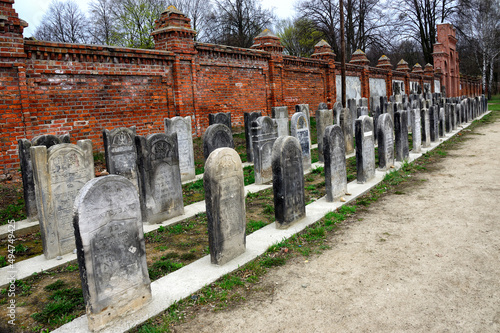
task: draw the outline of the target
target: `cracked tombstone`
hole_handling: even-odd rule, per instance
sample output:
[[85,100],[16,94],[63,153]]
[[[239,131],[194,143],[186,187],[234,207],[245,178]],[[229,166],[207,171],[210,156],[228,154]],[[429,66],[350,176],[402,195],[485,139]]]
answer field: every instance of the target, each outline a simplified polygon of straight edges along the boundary
[[179,166],[181,177],[181,181],[190,180],[195,178],[195,169],[194,152],[192,134],[191,117],[189,116],[183,117],[177,116],[170,119],[168,118],[164,119],[165,127],[165,133],[169,135],[176,133],[177,135],[177,141],[179,162]]
[[220,124],[226,125],[230,132],[232,131],[231,115],[230,111],[226,113],[215,113],[209,114],[209,125]]
[[104,143],[106,166],[106,168],[109,174],[121,175],[130,180],[138,191],[137,158],[135,144],[136,129],[135,126],[130,128],[121,127],[112,130],[104,129],[102,134]]
[[302,151],[303,170],[308,171],[311,167],[311,163],[310,140],[310,133],[306,117],[303,112],[298,112],[293,115],[291,121],[291,135],[297,138],[300,144]]
[[289,134],[288,108],[286,106],[283,106],[279,107],[274,107],[271,109],[272,113],[272,118],[276,120],[278,127],[278,136],[288,136]]
[[328,110],[325,104],[323,109],[318,109],[316,112],[316,125],[317,133],[318,153],[318,157],[319,161],[324,162],[323,145],[323,138],[325,131],[328,126],[333,125],[333,110]]
[[255,184],[263,184],[272,180],[272,148],[275,141],[278,137],[277,123],[269,117],[264,116],[256,119],[252,124],[252,129],[251,127],[253,145]]
[[345,146],[343,133],[339,125],[331,125],[326,127],[323,139],[324,144],[324,157],[325,163],[324,167],[325,175],[326,199],[329,203],[339,198],[347,192],[347,178],[346,169]]
[[231,131],[226,125],[220,124],[215,124],[209,126],[205,132],[202,139],[203,143],[203,151],[205,160],[207,159],[211,152],[218,148],[222,148],[225,147],[234,149],[234,143]]
[[362,184],[374,178],[375,174],[375,156],[373,118],[366,116],[361,116],[356,121],[356,131],[355,135],[356,143],[356,157],[357,179],[357,183]]
[[262,116],[262,112],[250,112],[252,113],[245,112],[244,115],[245,138],[246,144],[247,162],[254,162],[254,156],[252,140],[252,135],[251,130],[253,121]]
[[385,113],[385,114],[380,115],[377,125],[378,139],[378,149],[379,165],[379,169],[383,170],[387,170],[394,165],[394,129],[393,122],[389,114]]
[[408,132],[406,123],[407,119],[406,111],[396,111],[395,114],[395,119],[394,123],[395,131],[395,147],[396,145],[395,151],[396,161],[401,162],[408,159],[409,156]]

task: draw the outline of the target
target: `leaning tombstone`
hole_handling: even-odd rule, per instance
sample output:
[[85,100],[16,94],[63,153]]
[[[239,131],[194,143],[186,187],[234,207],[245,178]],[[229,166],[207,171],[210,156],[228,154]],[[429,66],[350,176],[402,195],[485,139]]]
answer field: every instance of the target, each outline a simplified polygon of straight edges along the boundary
[[393,122],[389,114],[381,114],[378,120],[377,127],[378,146],[379,168],[380,169],[385,171],[394,165],[394,129]]
[[325,132],[325,128],[333,124],[333,110],[327,110],[326,104],[324,109],[318,109],[316,112],[316,123],[317,135],[318,153],[318,157],[319,161],[324,162],[323,149],[323,137]]
[[395,131],[396,160],[401,162],[408,159],[409,157],[408,134],[406,122],[407,120],[406,111],[399,111],[395,113],[395,119],[394,123]]
[[218,124],[223,124],[228,127],[228,128],[231,132],[232,128],[231,119],[231,113],[230,112],[226,113],[219,113],[209,114],[209,125]]
[[420,153],[421,151],[422,142],[421,131],[421,113],[420,109],[413,109],[412,111],[411,109],[412,135],[412,151],[415,153]]
[[109,174],[121,175],[130,180],[138,190],[137,161],[137,157],[135,149],[135,144],[136,128],[135,127],[128,128],[122,127],[111,130],[105,129],[103,131],[103,137],[105,153],[106,167]]
[[352,126],[351,123],[353,122],[351,117],[351,113],[350,109],[346,108],[342,108],[341,119],[341,127],[343,131],[344,135],[345,149],[346,154],[350,154],[354,152],[354,134],[352,130]]
[[33,146],[45,146],[47,149],[57,144],[66,143],[70,143],[70,138],[69,134],[60,136],[48,135],[37,136],[30,141],[26,139],[22,139],[18,140],[18,154],[20,161],[20,165],[23,184],[23,192],[25,203],[25,208],[27,219],[29,222],[37,220],[38,216],[35,191],[35,187],[31,154],[29,149]]
[[246,144],[247,162],[253,162],[254,160],[252,141],[252,135],[251,130],[253,121],[262,116],[261,112],[253,112],[249,113],[245,112],[244,115],[245,136]]
[[139,184],[139,194],[143,221],[151,224],[160,223],[170,218],[184,214],[182,186],[180,172],[176,133],[169,135],[162,133],[156,133],[148,136],[149,137],[136,136],[135,142],[138,160]]
[[274,107],[271,109],[272,113],[272,118],[276,120],[277,121],[278,129],[278,135],[281,136],[288,136],[289,134],[288,110],[286,106],[281,106],[283,107]]
[[325,175],[326,199],[328,202],[332,202],[347,193],[347,178],[346,169],[345,146],[343,134],[340,125],[330,125],[325,129],[325,133],[323,138],[324,154],[324,159],[325,163],[324,167]]
[[203,143],[203,150],[205,161],[214,149],[226,147],[229,148],[234,148],[234,143],[231,131],[226,125],[220,124],[215,124],[209,126],[205,132],[202,139]]
[[177,139],[179,163],[181,177],[181,181],[189,180],[195,178],[195,165],[192,135],[191,118],[190,116],[182,117],[178,116],[170,119],[166,118],[165,121],[165,133],[169,135],[176,133],[177,135]]
[[48,149],[44,146],[31,147],[30,153],[32,158],[38,214],[44,254],[46,259],[52,259],[71,252],[75,249],[75,236],[72,221],[73,204],[79,190],[90,180],[94,178],[94,164],[92,150],[92,144],[90,140],[79,140],[76,145],[67,143],[55,145]]
[[357,183],[363,184],[375,177],[375,157],[373,118],[366,116],[361,116],[356,121],[355,126],[356,130],[355,134],[356,146],[356,156],[357,178]]
[[302,151],[303,170],[308,171],[311,167],[310,137],[310,133],[307,122],[305,114],[301,112],[293,114],[291,121],[291,135],[297,138],[300,144]]
[[251,127],[254,163],[255,184],[262,184],[272,180],[272,148],[275,141],[278,137],[277,123],[269,117],[264,116],[258,118],[253,122]]
[[245,203],[244,181],[242,164],[239,155],[234,149],[228,148],[218,148],[211,153],[205,164],[204,183],[209,243],[210,256],[212,264],[223,265],[245,252],[246,241],[245,230],[246,226]]
[[305,203],[304,180],[301,145],[296,137],[287,136],[285,137],[279,137],[275,142],[273,149],[272,163],[273,177],[273,188],[276,225],[277,229],[282,229],[286,228],[299,219],[305,217]]
[[76,239],[77,256],[88,323],[90,331],[96,331],[111,327],[115,324],[126,319],[129,314],[141,308],[152,299],[148,270],[146,260],[146,253],[139,199],[135,185],[130,180],[114,174],[90,180],[81,190],[75,201],[73,223]]

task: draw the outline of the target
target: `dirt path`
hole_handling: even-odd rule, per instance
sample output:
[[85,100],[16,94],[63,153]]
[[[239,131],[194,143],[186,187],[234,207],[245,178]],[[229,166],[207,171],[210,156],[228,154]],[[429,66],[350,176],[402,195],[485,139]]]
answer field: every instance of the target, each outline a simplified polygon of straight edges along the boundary
[[418,175],[423,180],[405,191],[402,195],[385,196],[356,218],[363,220],[350,224],[330,242],[331,249],[308,260],[293,260],[282,268],[274,270],[263,279],[261,293],[257,293],[241,305],[221,312],[205,312],[175,328],[176,332],[425,332],[500,332],[500,122],[478,128],[473,136],[439,163],[434,171]]

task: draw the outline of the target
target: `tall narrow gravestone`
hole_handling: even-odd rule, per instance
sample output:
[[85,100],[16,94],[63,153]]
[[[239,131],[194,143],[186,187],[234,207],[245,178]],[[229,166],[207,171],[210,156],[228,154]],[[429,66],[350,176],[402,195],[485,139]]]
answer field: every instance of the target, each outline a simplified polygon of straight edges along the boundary
[[135,144],[136,128],[135,127],[128,128],[122,127],[111,130],[105,129],[103,131],[103,138],[105,151],[106,167],[109,173],[123,176],[131,181],[138,190],[137,161],[137,157],[135,149]]
[[420,153],[421,151],[422,142],[421,131],[421,113],[420,109],[412,109],[411,111],[412,135],[412,151],[415,153]]
[[295,105],[295,111],[296,113],[300,112],[304,113],[305,117],[306,117],[308,126],[310,125],[310,115],[309,104],[297,104],[299,105]]
[[351,121],[352,133],[355,133],[355,121],[357,118],[358,117],[357,112],[357,104],[356,99],[348,99],[347,102],[347,106],[350,111],[351,115],[350,117]]
[[191,121],[191,116],[181,117],[177,116],[170,119],[168,118],[164,119],[165,125],[165,133],[169,135],[176,133],[177,135],[177,141],[180,173],[182,181],[193,179],[195,178],[195,168]]
[[277,125],[275,121],[269,117],[266,116],[260,117],[252,123],[252,137],[254,153],[254,162],[255,184],[262,184],[272,180],[272,148],[275,141],[278,138]]
[[242,164],[239,156],[234,149],[226,148],[220,148],[213,151],[205,163],[204,183],[208,224],[209,245],[211,261],[213,264],[222,265],[237,257],[245,252],[246,241],[245,230],[246,224],[244,182]]
[[110,175],[94,179],[83,187],[75,201],[73,223],[75,231],[77,254],[89,328],[93,332],[110,326],[124,319],[130,313],[142,307],[151,300],[150,281],[147,266],[145,245],[138,193],[134,185],[126,178],[116,175]]
[[449,133],[452,129],[452,104],[447,104],[445,108],[445,129],[446,133]]
[[270,110],[272,110],[272,118],[276,120],[277,121],[278,129],[278,136],[288,136],[289,134],[288,108],[285,106],[281,106],[283,107],[274,107]]
[[363,184],[375,177],[375,157],[373,118],[366,116],[361,116],[356,121],[355,125],[356,131],[355,135],[356,143],[356,156],[357,178],[357,183]]
[[429,110],[429,114],[430,132],[430,138],[431,142],[435,142],[439,141],[439,132],[438,128],[439,122],[439,107],[437,106],[431,106]]
[[62,136],[48,135],[37,136],[30,141],[26,139],[22,139],[18,140],[18,154],[20,159],[20,163],[23,185],[23,190],[26,214],[28,221],[35,221],[38,217],[38,213],[36,203],[35,187],[32,162],[30,150],[31,146],[45,146],[47,149],[57,144],[66,143],[70,143],[70,136],[68,134]]
[[147,136],[149,137],[136,136],[135,142],[138,157],[139,185],[139,194],[143,221],[152,224],[161,222],[184,213],[182,187],[181,182],[176,134],[169,135],[161,133],[158,133]]
[[222,124],[215,124],[209,126],[205,132],[202,139],[203,143],[203,150],[205,161],[214,149],[226,147],[229,148],[234,148],[234,143],[231,131],[228,127]]
[[395,127],[395,136],[396,144],[395,142],[396,150],[395,148],[396,154],[396,160],[401,162],[409,158],[409,146],[408,141],[407,118],[406,111],[399,111],[395,113],[395,119],[394,123]]
[[324,144],[325,176],[326,199],[329,203],[339,198],[347,192],[346,158],[345,157],[345,146],[343,133],[339,125],[331,125],[326,127],[323,139]]
[[209,114],[209,125],[218,124],[222,124],[226,126],[231,132],[232,130],[231,117],[231,113],[229,112],[227,113],[219,113]]
[[344,134],[345,150],[346,154],[350,154],[354,152],[354,135],[351,123],[353,122],[351,117],[351,113],[350,109],[346,108],[342,108],[341,121],[341,127]]
[[291,121],[291,135],[297,138],[301,146],[302,152],[303,169],[306,171],[310,169],[311,167],[310,139],[310,133],[307,120],[305,114],[300,112],[293,114]]
[[439,111],[439,116],[438,129],[438,133],[439,137],[444,137],[445,135],[445,115],[444,108],[440,108]]
[[457,121],[458,123],[457,115],[457,111],[456,104],[451,104],[450,106],[451,124],[451,130],[456,130],[457,128]]
[[247,162],[254,162],[254,157],[252,141],[252,135],[251,130],[253,121],[262,116],[261,112],[253,112],[249,113],[245,112],[244,115],[245,136],[246,144]]
[[379,168],[382,170],[386,170],[394,165],[394,129],[393,122],[389,114],[382,114],[379,118],[377,123],[378,141],[378,146]]
[[325,108],[326,109],[318,109],[316,112],[316,121],[317,137],[318,151],[318,155],[319,161],[324,162],[323,151],[324,150],[323,145],[323,138],[325,131],[326,127],[333,125],[333,110],[329,110]]
[[273,149],[272,163],[273,173],[273,188],[276,226],[279,230],[286,228],[296,221],[305,216],[305,203],[304,180],[302,158],[302,151],[300,143],[295,137],[288,136],[286,137],[279,137],[275,142]]
[[340,102],[336,102],[333,107],[333,110],[334,124],[340,125],[341,124],[340,120],[342,111],[342,105]]
[[44,253],[46,259],[51,259],[73,251],[75,247],[74,231],[72,221],[73,204],[79,190],[90,180],[94,177],[94,167],[92,151],[92,144],[90,140],[79,140],[76,145],[64,143],[53,146],[48,149],[44,146],[36,146],[31,148],[36,194],[36,200]]

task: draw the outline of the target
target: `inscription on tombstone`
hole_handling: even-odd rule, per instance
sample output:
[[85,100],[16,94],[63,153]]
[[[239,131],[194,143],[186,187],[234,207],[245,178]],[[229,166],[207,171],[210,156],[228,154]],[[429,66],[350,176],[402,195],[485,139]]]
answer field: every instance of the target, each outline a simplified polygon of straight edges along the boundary
[[110,174],[114,174],[123,176],[131,181],[138,190],[137,163],[137,158],[135,148],[136,127],[127,128],[121,127],[112,130],[104,129],[103,132],[103,138],[105,151],[106,165],[107,170]]
[[278,137],[277,125],[275,121],[269,117],[266,116],[258,118],[253,122],[251,132],[252,130],[252,137],[254,153],[254,162],[255,184],[262,184],[272,180],[272,149],[274,142]]
[[411,109],[412,135],[412,139],[413,143],[412,150],[415,153],[420,153],[421,151],[422,142],[421,131],[421,114],[419,109],[413,109],[412,111]]
[[278,136],[288,136],[289,134],[288,108],[286,106],[282,106],[280,107],[274,107],[270,110],[272,110],[272,118],[273,118],[277,121],[278,129]]
[[229,112],[227,113],[219,113],[209,114],[209,125],[218,124],[222,124],[226,126],[229,130],[231,133],[232,129],[231,118],[231,113]]
[[251,129],[253,121],[262,116],[261,112],[256,112],[246,113],[245,111],[244,115],[245,137],[246,142],[247,162],[253,162],[254,160],[254,155],[252,141],[252,136]]
[[215,124],[209,126],[205,132],[202,139],[203,143],[203,149],[205,161],[214,149],[226,147],[229,148],[234,148],[234,143],[231,131],[228,127],[222,124]]
[[379,168],[382,170],[386,170],[394,165],[394,129],[393,122],[389,114],[382,114],[379,118],[377,125],[378,139],[378,146]]
[[291,121],[291,135],[297,138],[300,144],[302,151],[303,169],[307,171],[311,168],[310,138],[310,133],[308,125],[305,114],[301,112],[293,114]]
[[356,132],[355,136],[356,142],[356,156],[357,178],[357,183],[363,184],[375,177],[375,162],[374,139],[374,135],[373,118],[366,116],[361,116],[356,121]]
[[318,157],[319,161],[324,162],[323,151],[323,137],[325,132],[325,128],[333,124],[333,110],[323,109],[318,109],[316,112],[316,125],[317,133],[318,153]]
[[409,157],[408,131],[407,128],[407,111],[399,111],[395,112],[395,119],[394,123],[395,127],[395,136],[396,144],[395,142],[396,150],[396,160],[401,162],[408,159]]
[[325,172],[326,201],[331,202],[339,198],[347,192],[347,177],[346,170],[345,147],[343,133],[339,125],[330,125],[325,129],[325,133],[323,139],[324,144]]
[[177,135],[177,140],[179,163],[181,177],[181,181],[189,180],[195,178],[195,167],[193,145],[192,135],[191,118],[190,116],[182,117],[178,116],[170,119],[166,117],[164,121],[165,125],[165,133],[169,135],[176,133]]

